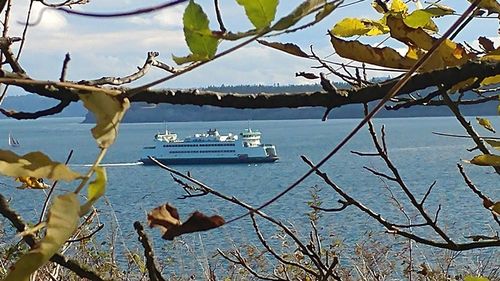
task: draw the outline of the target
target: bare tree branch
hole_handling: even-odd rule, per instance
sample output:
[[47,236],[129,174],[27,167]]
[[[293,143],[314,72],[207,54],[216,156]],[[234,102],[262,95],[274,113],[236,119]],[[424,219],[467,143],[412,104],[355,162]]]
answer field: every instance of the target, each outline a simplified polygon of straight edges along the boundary
[[146,266],[148,270],[150,281],[163,281],[165,280],[162,275],[160,271],[158,270],[158,266],[155,258],[153,248],[152,248],[147,235],[144,231],[144,228],[139,221],[134,222],[134,227],[136,230],[139,237],[138,238],[142,245],[144,249],[144,255],[146,258]]
[[31,113],[32,112],[18,112],[11,110],[7,110],[0,108],[0,112],[6,116],[12,118],[19,120],[33,119],[37,119],[38,118],[53,115],[62,112],[70,103],[70,101],[65,100],[61,100],[58,105],[55,106],[48,109],[43,110]]
[[[221,107],[240,108],[279,108],[284,107],[293,108],[309,106],[333,108],[349,104],[362,104],[381,99],[398,80],[394,80],[357,89],[343,90],[336,90],[344,94],[333,94],[326,92],[309,92],[294,94],[285,93],[281,94],[268,94],[264,93],[247,95],[248,94],[222,93],[210,91],[188,90],[143,90],[130,98],[130,102],[164,103],[177,104],[210,105]],[[423,89],[441,84],[452,85],[472,77],[481,78],[500,75],[500,63],[470,62],[463,65],[414,75],[397,95],[405,95]],[[0,83],[18,86],[31,93],[60,100],[68,100],[74,102],[79,100],[76,89],[83,85],[74,85],[70,83],[60,83],[23,79],[19,76],[8,72],[4,70],[0,75]],[[128,92],[127,88],[121,89],[107,89],[111,92]]]

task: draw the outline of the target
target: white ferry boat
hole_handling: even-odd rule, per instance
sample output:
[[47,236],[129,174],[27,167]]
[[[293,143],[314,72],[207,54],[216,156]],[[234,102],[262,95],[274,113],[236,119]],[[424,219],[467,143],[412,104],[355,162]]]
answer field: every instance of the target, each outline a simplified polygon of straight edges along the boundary
[[211,129],[202,134],[196,134],[183,140],[178,139],[176,134],[171,132],[166,129],[164,133],[159,133],[154,136],[154,145],[144,147],[144,157],[140,160],[145,164],[154,164],[147,156],[151,156],[165,164],[205,164],[228,163],[251,163],[274,162],[280,158],[277,155],[275,146],[271,144],[261,144],[261,132],[249,128],[237,135],[232,134],[222,135],[215,129]]

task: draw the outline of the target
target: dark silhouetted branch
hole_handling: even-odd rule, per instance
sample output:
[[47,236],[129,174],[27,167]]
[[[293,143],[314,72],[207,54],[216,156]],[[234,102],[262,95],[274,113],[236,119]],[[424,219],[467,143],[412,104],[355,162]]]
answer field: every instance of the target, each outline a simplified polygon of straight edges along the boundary
[[[394,80],[368,86],[358,89],[343,90],[337,89],[343,94],[337,95],[325,92],[308,92],[293,94],[288,93],[276,94],[261,93],[257,94],[246,94],[224,93],[210,91],[188,90],[142,90],[130,98],[130,102],[165,103],[176,104],[209,105],[221,107],[240,108],[294,108],[310,106],[317,107],[334,108],[349,104],[362,104],[381,99],[398,80]],[[476,76],[482,78],[496,75],[500,75],[500,63],[468,62],[462,66],[448,68],[427,73],[415,74],[397,95],[404,95],[443,83],[451,85]],[[18,86],[28,92],[60,100],[78,101],[78,90],[93,90],[108,91],[114,94],[127,91],[130,89],[106,89],[91,87],[85,88],[81,85],[70,83],[61,83],[24,79],[18,75],[13,74],[4,70],[0,79],[0,83]]]
[[100,224],[96,229],[89,234],[85,236],[75,239],[67,240],[67,243],[71,243],[78,242],[90,239],[92,237],[97,233],[104,228],[104,224]]
[[1,36],[0,41],[0,49],[4,55],[7,62],[11,67],[13,71],[21,75],[25,76],[26,72],[19,63],[12,51],[11,52],[10,45],[14,42],[19,41],[22,39],[18,37],[6,38]]
[[165,280],[158,269],[158,266],[154,256],[153,248],[152,248],[147,235],[144,231],[142,224],[139,221],[134,222],[134,227],[136,230],[139,237],[138,239],[141,243],[144,249],[144,255],[146,258],[146,266],[148,270],[150,281],[163,281]]
[[69,63],[71,59],[70,54],[68,53],[66,53],[65,58],[63,62],[63,64],[59,81],[64,82],[66,77],[67,69]]
[[[342,196],[347,201],[351,201],[353,205],[366,214],[385,227],[389,233],[392,233],[412,240],[416,242],[438,248],[447,249],[455,251],[463,251],[481,248],[496,247],[500,247],[500,241],[482,241],[467,243],[457,243],[439,242],[424,238],[414,234],[405,231],[397,227],[393,224],[389,222],[380,215],[376,213],[352,197],[331,180],[326,173],[322,172],[317,168],[314,168],[316,174],[325,181],[324,182],[334,189],[336,193]],[[306,157],[301,157],[303,161],[312,168],[316,166]]]
[[53,115],[62,112],[70,103],[70,101],[65,100],[61,100],[59,104],[51,108],[35,112],[16,112],[11,110],[7,110],[0,108],[0,112],[6,116],[12,118],[19,120],[36,119],[42,117]]

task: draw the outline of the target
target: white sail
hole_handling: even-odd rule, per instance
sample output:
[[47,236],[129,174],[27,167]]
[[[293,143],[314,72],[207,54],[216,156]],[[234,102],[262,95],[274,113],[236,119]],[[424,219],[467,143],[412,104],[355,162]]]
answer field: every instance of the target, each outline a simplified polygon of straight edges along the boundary
[[16,139],[9,133],[8,140],[8,142],[9,146],[14,147],[19,147],[20,145],[19,141]]

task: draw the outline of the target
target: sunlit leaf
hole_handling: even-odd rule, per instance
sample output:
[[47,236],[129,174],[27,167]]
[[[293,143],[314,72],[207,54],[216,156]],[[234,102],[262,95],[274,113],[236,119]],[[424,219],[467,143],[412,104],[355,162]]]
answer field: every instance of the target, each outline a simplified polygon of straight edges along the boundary
[[483,140],[490,145],[495,149],[500,150],[500,142],[499,140],[485,139]]
[[485,118],[476,117],[476,119],[479,125],[480,125],[486,129],[494,133],[495,133],[495,130],[489,119]]
[[416,61],[412,59],[401,56],[397,51],[388,47],[378,48],[363,44],[358,41],[346,41],[331,35],[331,42],[335,50],[339,56],[350,59],[380,66],[401,69],[408,69],[412,67]]
[[[480,8],[488,10],[488,12],[489,14],[494,13],[500,14],[500,3],[496,0],[482,0],[479,4],[479,6]],[[474,2],[474,0],[467,0],[470,2]]]
[[474,157],[473,159],[469,161],[472,165],[473,164],[481,166],[493,166],[497,167],[500,166],[500,155],[484,154],[483,155],[479,155]]
[[408,9],[407,5],[401,0],[393,0],[390,7],[389,6],[390,11],[400,13],[406,13]]
[[87,202],[81,206],[79,215],[82,216],[89,212],[94,204],[98,199],[104,195],[106,189],[107,177],[105,168],[101,167],[96,167],[95,170],[96,179],[90,183],[87,190]]
[[479,43],[486,52],[490,52],[495,50],[494,43],[489,38],[482,36],[478,38],[478,41]]
[[168,204],[165,204],[154,209],[148,213],[148,225],[151,227],[159,227],[163,233],[162,239],[171,240],[178,236],[189,233],[209,230],[220,226],[224,224],[224,219],[221,217],[216,215],[209,217],[200,212],[196,211],[190,216],[186,222],[182,223],[181,222],[176,208]]
[[[420,68],[420,72],[424,72],[437,69],[441,69],[452,66],[459,66],[469,61],[469,60],[473,55],[468,53],[461,45],[455,43],[450,40],[446,39],[431,56],[427,63]],[[392,37],[410,46],[416,47],[426,51],[430,50],[437,40],[431,36],[421,28],[412,28],[407,26],[402,19],[394,16],[387,16],[387,24],[390,29],[391,37]]]
[[260,44],[279,50],[287,53],[293,55],[301,57],[308,58],[309,56],[296,45],[291,43],[290,43],[268,42],[263,40],[257,40]]
[[432,15],[424,10],[416,10],[406,17],[403,20],[406,25],[413,28],[418,28],[420,27],[425,29],[434,31],[438,31],[438,29],[434,22],[431,20],[432,16]]
[[311,13],[315,8],[325,4],[325,0],[306,0],[299,5],[296,9],[286,16],[278,20],[278,22],[272,26],[272,30],[284,30],[294,25],[303,18]]
[[128,99],[122,99],[116,96],[109,95],[99,92],[93,92],[91,93],[79,94],[79,98],[83,101],[84,106],[95,116],[96,122],[96,126],[91,131],[99,146],[102,148],[108,147],[113,144],[116,137],[121,119],[130,105]]
[[270,26],[271,22],[274,20],[278,3],[278,0],[235,0],[238,4],[244,7],[246,14],[248,18],[254,26],[255,28],[260,29]]
[[65,165],[61,163],[53,161],[47,156],[41,152],[31,152],[22,156],[19,156],[12,151],[0,150],[0,173],[7,176],[17,178],[32,177],[37,178],[44,178],[54,180],[59,180],[72,181],[83,177],[81,175],[73,171]]
[[28,280],[30,275],[47,262],[61,247],[72,235],[78,226],[79,217],[78,213],[80,208],[76,193],[68,193],[63,195],[57,196],[54,200],[52,205],[48,212],[46,233],[44,238],[40,241],[26,254],[21,257],[11,268],[11,270],[4,281],[15,281]]
[[464,277],[464,281],[489,281],[489,279],[485,277],[478,276],[474,276],[468,275]]
[[494,50],[489,52],[480,59],[483,61],[496,62],[500,62],[500,48],[498,48]]
[[342,37],[349,37],[359,35],[367,35],[371,36],[383,34],[389,32],[389,30],[387,26],[377,21],[368,20],[364,19],[350,18],[346,18],[341,21],[335,24],[331,31],[334,35]]
[[174,56],[174,61],[179,64],[195,61],[203,61],[212,59],[216,52],[219,41],[219,39],[213,36],[209,26],[209,20],[207,16],[200,5],[196,4],[193,0],[191,0],[185,10],[183,17],[183,28],[186,42],[192,54],[185,57],[178,57]]
[[482,85],[480,86],[484,86],[500,84],[500,75],[496,75],[496,76],[487,77],[482,80],[480,84]]
[[425,29],[434,31],[438,31],[438,28],[432,20],[432,18],[439,17],[446,15],[450,15],[455,13],[455,11],[446,7],[439,7],[435,6],[430,8],[416,10],[411,13],[407,16],[403,18],[404,23],[408,26],[414,28],[420,27]]
[[44,183],[42,178],[30,177],[18,177],[14,180],[21,182],[23,184],[17,188],[22,189],[45,189],[50,188],[50,185],[48,185]]

